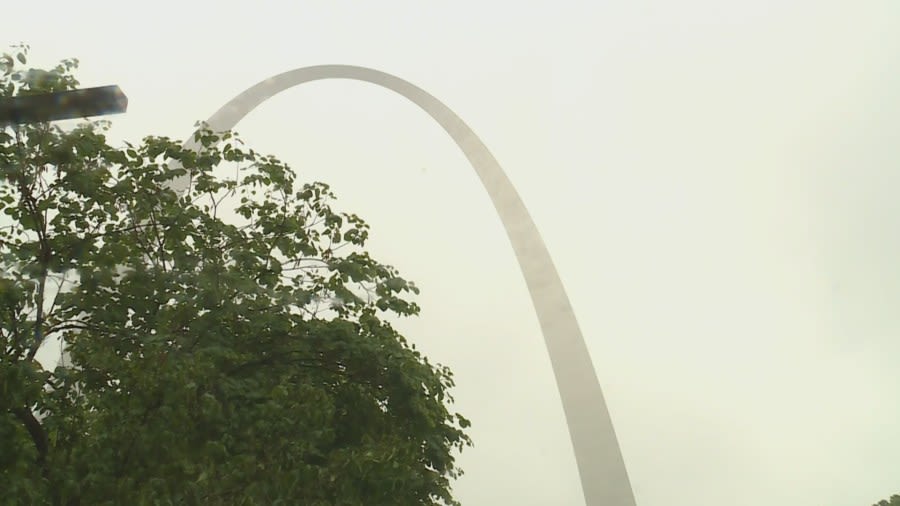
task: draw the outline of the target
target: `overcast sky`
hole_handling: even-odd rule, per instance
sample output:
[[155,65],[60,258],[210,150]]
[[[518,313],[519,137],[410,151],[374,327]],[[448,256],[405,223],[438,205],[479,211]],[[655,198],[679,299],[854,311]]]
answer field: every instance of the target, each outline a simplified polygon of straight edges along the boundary
[[[119,84],[129,97],[128,114],[115,117],[111,139],[138,141],[148,133],[183,138],[233,96],[273,74],[313,64],[355,64],[390,72],[424,88],[455,110],[486,143],[516,185],[546,241],[568,291],[604,388],[639,506],[867,506],[900,490],[900,311],[900,62],[900,4],[895,1],[828,1],[607,0],[594,2],[378,1],[107,2],[81,1],[12,2],[3,6],[3,43],[29,42],[35,64],[49,65],[64,57],[80,58],[82,86]],[[422,317],[397,325],[433,359],[456,372],[456,408],[472,420],[475,445],[460,457],[466,474],[454,488],[465,505],[583,505],[579,481],[558,395],[536,318],[500,221],[462,152],[426,114],[401,97],[365,82],[323,81],[288,90],[257,109],[236,127],[253,148],[285,159],[307,180],[325,180],[337,192],[339,208],[362,215],[373,226],[372,253],[421,286]]]

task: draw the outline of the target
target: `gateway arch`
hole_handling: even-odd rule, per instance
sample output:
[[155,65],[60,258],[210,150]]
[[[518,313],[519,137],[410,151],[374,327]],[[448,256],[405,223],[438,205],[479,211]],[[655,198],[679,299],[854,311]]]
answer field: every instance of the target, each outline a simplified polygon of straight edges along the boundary
[[[209,129],[219,132],[233,129],[241,119],[272,96],[303,83],[325,79],[349,79],[376,84],[402,95],[428,113],[450,136],[462,150],[481,180],[504,226],[527,284],[542,331],[564,410],[587,506],[635,506],[635,500],[616,436],[592,362],[566,293],[542,238],[517,192],[492,154],[477,136],[451,109],[422,89],[398,77],[369,68],[345,65],[323,65],[300,68],[280,74],[252,86],[219,109],[207,122]],[[173,182],[173,189],[185,190],[190,179],[183,177]],[[196,149],[198,145],[192,138],[185,145]]]

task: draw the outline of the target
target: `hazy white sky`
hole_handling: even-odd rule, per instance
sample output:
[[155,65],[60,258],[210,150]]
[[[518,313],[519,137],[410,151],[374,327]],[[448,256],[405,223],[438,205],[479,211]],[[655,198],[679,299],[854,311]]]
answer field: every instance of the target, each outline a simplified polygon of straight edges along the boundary
[[[900,367],[900,312],[900,200],[900,5],[895,1],[687,1],[523,2],[302,1],[184,2],[17,2],[4,6],[4,43],[28,42],[38,65],[78,56],[83,86],[119,84],[130,98],[128,114],[114,118],[113,139],[137,140],[150,133],[186,138],[192,127],[245,88],[276,73],[313,64],[346,63],[384,70],[419,85],[449,105],[477,132],[506,170],[531,211],[566,284],[603,385],[639,506],[865,506],[900,490]],[[424,112],[384,89],[360,82],[329,81],[306,84],[268,101],[237,126],[252,147],[282,157],[307,179],[327,181],[337,191],[340,208],[361,214],[373,226],[372,252],[421,285],[423,316],[398,325],[432,358],[457,372],[456,407],[473,420],[474,447],[460,457],[467,474],[454,487],[465,505],[582,505],[577,473],[546,351],[520,274],[498,218],[462,154]]]

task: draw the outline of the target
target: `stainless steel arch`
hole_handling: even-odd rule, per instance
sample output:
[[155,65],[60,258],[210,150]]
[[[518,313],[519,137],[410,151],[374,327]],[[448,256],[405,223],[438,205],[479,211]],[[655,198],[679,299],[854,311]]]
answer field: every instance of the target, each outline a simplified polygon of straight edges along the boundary
[[[207,122],[211,129],[219,132],[232,129],[240,120],[261,103],[280,92],[306,82],[325,79],[349,79],[373,83],[398,93],[416,104],[438,122],[463,151],[483,183],[506,230],[527,284],[542,330],[565,413],[587,506],[635,506],[635,500],[618,443],[595,371],[567,295],[544,243],[523,202],[495,158],[471,129],[449,108],[424,90],[398,77],[368,68],[344,65],[323,65],[296,69],[274,76],[251,87],[220,108]],[[189,182],[186,177],[173,183],[175,189],[184,190]],[[198,147],[191,139],[185,146]]]

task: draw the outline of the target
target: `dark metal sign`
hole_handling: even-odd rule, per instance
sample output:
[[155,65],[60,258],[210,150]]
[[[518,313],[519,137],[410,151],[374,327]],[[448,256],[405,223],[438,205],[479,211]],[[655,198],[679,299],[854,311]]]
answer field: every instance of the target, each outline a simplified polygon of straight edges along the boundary
[[0,125],[34,123],[122,113],[127,109],[128,99],[117,85],[106,86],[51,93],[24,95],[0,99]]

